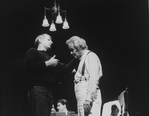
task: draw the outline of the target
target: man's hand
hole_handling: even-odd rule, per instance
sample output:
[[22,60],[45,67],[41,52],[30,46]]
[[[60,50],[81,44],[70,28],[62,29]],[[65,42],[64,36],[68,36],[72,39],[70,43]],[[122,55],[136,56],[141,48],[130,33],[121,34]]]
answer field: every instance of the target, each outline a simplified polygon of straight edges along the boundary
[[91,113],[90,112],[92,106],[92,102],[91,102],[87,100],[86,99],[83,105],[85,114],[85,116],[87,116]]
[[57,65],[59,60],[57,59],[55,59],[55,54],[52,58],[47,61],[45,61],[45,63],[47,67],[50,66],[56,66]]

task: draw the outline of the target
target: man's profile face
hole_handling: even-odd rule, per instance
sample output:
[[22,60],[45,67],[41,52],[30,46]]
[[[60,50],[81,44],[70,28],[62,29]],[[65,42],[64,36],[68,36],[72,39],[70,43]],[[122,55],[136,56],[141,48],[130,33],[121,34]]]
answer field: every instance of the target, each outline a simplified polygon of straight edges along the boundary
[[76,58],[80,58],[81,56],[81,52],[75,48],[73,44],[69,44],[68,47],[70,51],[70,55],[71,54]]
[[45,36],[42,40],[42,42],[43,46],[47,49],[51,48],[52,43],[53,45],[52,38],[50,36],[46,35]]
[[57,106],[58,112],[64,112],[64,110],[66,107],[67,106],[60,103],[57,103]]

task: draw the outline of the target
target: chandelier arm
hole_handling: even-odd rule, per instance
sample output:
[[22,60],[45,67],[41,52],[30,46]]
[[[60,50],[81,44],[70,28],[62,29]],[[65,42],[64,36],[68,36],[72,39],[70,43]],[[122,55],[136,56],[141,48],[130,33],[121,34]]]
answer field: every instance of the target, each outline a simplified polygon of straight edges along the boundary
[[46,7],[44,7],[44,17],[46,14]]

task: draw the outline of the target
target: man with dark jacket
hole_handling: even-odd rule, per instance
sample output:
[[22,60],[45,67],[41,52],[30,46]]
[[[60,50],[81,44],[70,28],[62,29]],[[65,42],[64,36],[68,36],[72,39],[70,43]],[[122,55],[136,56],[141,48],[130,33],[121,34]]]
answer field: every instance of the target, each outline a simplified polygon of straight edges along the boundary
[[54,57],[56,56],[51,57],[47,52],[51,47],[52,43],[53,44],[51,36],[47,34],[42,34],[38,36],[37,37],[35,40],[35,45],[37,46],[37,50],[36,48],[31,48],[27,51],[26,55],[25,64],[25,71],[27,75],[28,79],[28,88],[29,86],[28,95],[29,101],[33,112],[33,116],[50,116],[53,99],[53,89],[55,77],[56,73],[58,73],[58,70],[65,66],[64,65],[64,64],[59,62],[59,60]]

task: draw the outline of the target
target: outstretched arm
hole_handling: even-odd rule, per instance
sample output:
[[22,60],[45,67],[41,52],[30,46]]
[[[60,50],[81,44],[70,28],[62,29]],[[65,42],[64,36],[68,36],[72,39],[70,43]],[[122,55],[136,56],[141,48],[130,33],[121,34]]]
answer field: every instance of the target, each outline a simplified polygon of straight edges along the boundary
[[59,69],[58,68],[57,73],[61,74],[62,73],[70,73],[77,67],[79,63],[79,59],[74,58],[74,59],[71,60],[68,64],[58,63]]

